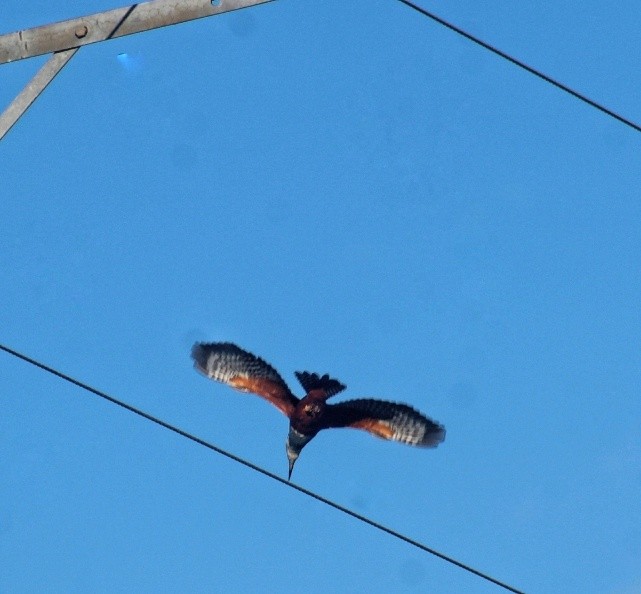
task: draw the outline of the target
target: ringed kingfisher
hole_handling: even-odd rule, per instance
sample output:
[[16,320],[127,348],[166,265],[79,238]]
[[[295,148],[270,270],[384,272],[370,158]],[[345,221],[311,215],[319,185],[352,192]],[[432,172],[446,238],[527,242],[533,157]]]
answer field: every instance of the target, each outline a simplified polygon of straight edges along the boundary
[[275,369],[264,360],[228,342],[213,343],[195,343],[191,352],[195,368],[207,377],[226,384],[240,391],[253,393],[266,399],[288,417],[290,422],[286,451],[289,464],[288,480],[290,480],[294,465],[302,449],[321,429],[344,427],[363,429],[375,436],[416,446],[435,447],[445,439],[445,428],[408,405],[375,399],[357,399],[327,405],[327,400],[345,389],[345,385],[326,374],[322,376],[304,371],[294,373],[307,394],[301,399],[295,396]]

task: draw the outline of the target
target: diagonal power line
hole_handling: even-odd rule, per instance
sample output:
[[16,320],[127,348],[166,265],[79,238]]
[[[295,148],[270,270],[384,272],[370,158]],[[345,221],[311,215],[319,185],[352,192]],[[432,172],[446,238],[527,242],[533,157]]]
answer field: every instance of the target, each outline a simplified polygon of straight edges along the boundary
[[245,466],[333,508],[409,544],[511,592],[518,594],[525,593],[493,577],[400,533],[305,488],[288,481],[281,477],[238,456],[227,451],[127,403],[38,361],[0,343],[0,350],[5,352],[82,389],[102,398],[162,427]]
[[534,75],[548,83],[569,94],[583,102],[613,118],[638,132],[641,132],[641,126],[593,100],[581,93],[558,81],[538,70],[513,57],[501,50],[473,35],[409,0],[397,0],[400,2],[441,25],[462,36],[476,44]]

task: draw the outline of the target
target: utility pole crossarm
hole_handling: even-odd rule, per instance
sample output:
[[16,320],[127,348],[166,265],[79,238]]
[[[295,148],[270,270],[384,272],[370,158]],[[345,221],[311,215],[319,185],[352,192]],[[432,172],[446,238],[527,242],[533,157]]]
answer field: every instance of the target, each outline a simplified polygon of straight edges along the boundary
[[270,2],[274,0],[152,0],[147,2],[24,30],[0,36],[0,65],[17,60],[48,54],[52,56],[0,116],[0,141],[46,87],[75,54],[80,46],[219,14]]
[[79,48],[72,48],[70,49],[57,52],[49,59],[0,116],[0,140],[9,130],[42,92],[46,87],[75,54]]
[[273,0],[153,0],[146,2],[60,22],[24,30],[0,36],[0,64],[22,59],[69,49],[97,42],[235,10],[268,2]]

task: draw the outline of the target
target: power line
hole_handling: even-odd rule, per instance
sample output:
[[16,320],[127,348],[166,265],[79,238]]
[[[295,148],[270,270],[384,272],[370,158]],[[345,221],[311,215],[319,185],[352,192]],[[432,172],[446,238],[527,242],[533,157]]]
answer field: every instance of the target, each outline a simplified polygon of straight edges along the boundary
[[419,6],[410,0],[400,0],[398,1],[449,29],[519,67],[536,76],[578,99],[637,131],[641,133],[641,126],[615,112],[536,69],[513,57],[499,49],[480,39],[422,7]]
[[383,525],[305,488],[290,482],[279,476],[242,458],[185,431],[108,394],[8,347],[0,343],[0,349],[11,355],[45,371],[78,387],[104,399],[179,435],[279,482],[375,528],[403,541],[477,576],[516,594],[524,594],[523,592],[493,577]]

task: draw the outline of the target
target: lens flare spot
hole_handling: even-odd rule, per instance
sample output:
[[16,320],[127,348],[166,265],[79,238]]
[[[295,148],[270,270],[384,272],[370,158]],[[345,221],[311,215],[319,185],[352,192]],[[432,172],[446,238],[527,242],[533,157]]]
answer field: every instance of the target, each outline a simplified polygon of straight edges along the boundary
[[141,56],[137,55],[133,55],[126,52],[121,52],[116,57],[118,62],[124,70],[130,73],[134,73],[139,71],[143,65],[143,61]]

